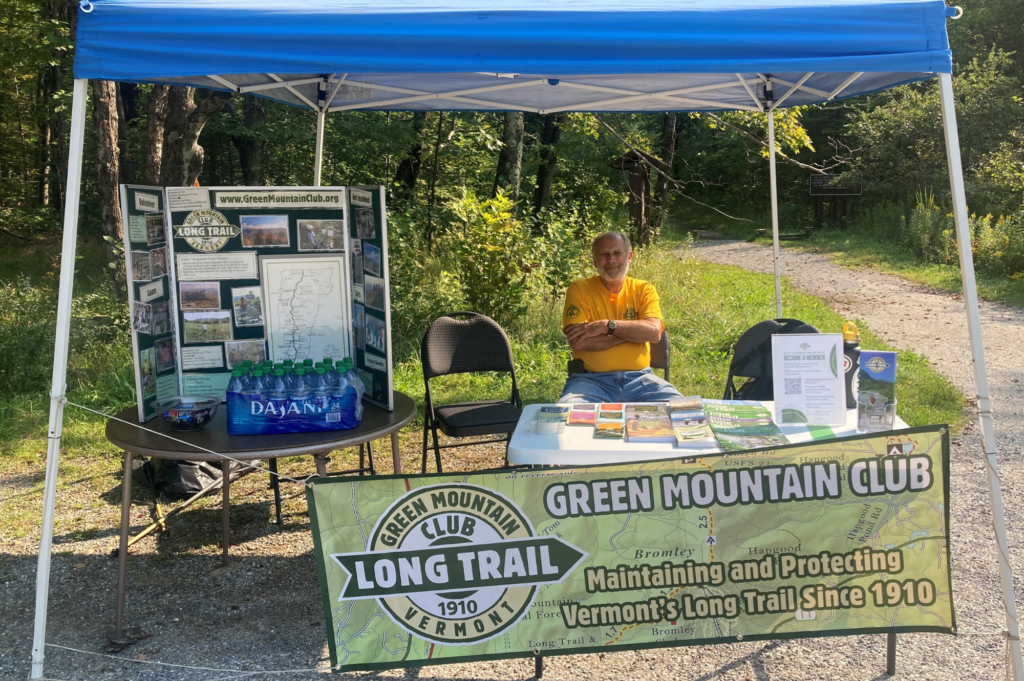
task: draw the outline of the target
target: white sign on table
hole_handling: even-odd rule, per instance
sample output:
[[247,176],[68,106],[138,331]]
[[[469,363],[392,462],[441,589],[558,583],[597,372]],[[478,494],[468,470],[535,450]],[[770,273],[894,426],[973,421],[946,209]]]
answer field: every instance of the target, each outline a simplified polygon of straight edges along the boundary
[[842,334],[791,334],[772,336],[772,354],[775,419],[777,424],[843,425],[846,421],[845,380],[842,369],[843,349]]

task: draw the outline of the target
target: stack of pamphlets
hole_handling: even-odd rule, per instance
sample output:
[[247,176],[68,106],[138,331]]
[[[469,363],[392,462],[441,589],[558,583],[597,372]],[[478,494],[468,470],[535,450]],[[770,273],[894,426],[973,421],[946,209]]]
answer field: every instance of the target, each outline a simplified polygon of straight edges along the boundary
[[717,444],[703,408],[702,401],[698,395],[670,400],[668,407],[669,416],[674,433],[674,440],[678,448],[687,449],[698,449],[702,450],[716,448]]
[[771,413],[761,402],[747,401],[703,400],[703,406],[710,426],[722,450],[726,452],[774,447],[790,443],[773,421]]
[[598,414],[594,437],[600,439],[623,439],[624,435],[624,413],[623,404],[619,403],[605,403],[598,406]]
[[585,403],[583,404],[573,404],[571,407],[568,420],[568,425],[580,425],[595,426],[597,422],[597,411],[598,405],[591,403]]
[[531,425],[531,430],[538,434],[558,434],[564,431],[570,408],[567,406],[552,405],[541,407]]
[[625,407],[625,425],[627,440],[632,443],[675,443],[675,436],[666,406],[659,404],[630,404]]

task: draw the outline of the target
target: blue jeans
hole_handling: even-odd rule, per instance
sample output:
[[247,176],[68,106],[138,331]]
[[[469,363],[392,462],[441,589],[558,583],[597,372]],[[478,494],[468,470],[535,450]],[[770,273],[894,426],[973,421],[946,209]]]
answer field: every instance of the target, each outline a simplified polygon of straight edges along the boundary
[[603,403],[666,401],[674,397],[682,397],[681,393],[669,383],[653,373],[651,368],[637,371],[573,374],[566,381],[559,403]]

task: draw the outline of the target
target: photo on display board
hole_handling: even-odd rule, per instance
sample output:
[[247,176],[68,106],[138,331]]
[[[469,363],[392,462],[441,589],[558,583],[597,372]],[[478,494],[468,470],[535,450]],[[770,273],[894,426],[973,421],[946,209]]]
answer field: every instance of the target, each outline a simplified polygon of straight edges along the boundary
[[147,240],[147,245],[153,245],[166,243],[166,231],[164,217],[163,213],[149,213],[145,215]]
[[302,252],[319,251],[335,251],[344,250],[344,234],[345,224],[343,220],[297,220],[298,251]]
[[370,243],[363,244],[363,258],[365,271],[375,276],[381,276],[381,249]]
[[384,320],[379,319],[371,315],[365,315],[365,344],[366,348],[371,348],[385,355],[387,348],[386,341],[386,329]]
[[156,368],[157,372],[163,372],[174,368],[175,360],[175,346],[173,338],[159,339],[155,342],[156,360]]
[[157,302],[152,304],[151,314],[152,324],[152,335],[160,335],[166,333],[170,330],[170,314],[167,300]]
[[353,304],[353,330],[354,342],[359,349],[365,349],[365,309],[363,305],[357,304]]
[[262,326],[264,322],[262,302],[261,286],[245,286],[247,287],[231,288],[232,307],[235,317],[235,323],[237,327],[256,326]]
[[132,277],[135,282],[147,282],[151,280],[150,254],[145,251],[132,251],[131,255],[132,265]]
[[242,246],[248,248],[290,247],[290,239],[287,215],[260,215],[258,216],[240,216],[240,222],[242,241]]
[[220,308],[220,282],[181,282],[179,289],[179,304],[182,309],[213,309]]
[[223,341],[229,341],[233,339],[230,311],[225,309],[211,309],[209,310],[193,310],[183,312],[184,322],[183,335],[185,344]]
[[354,211],[357,229],[357,236],[361,239],[371,239],[376,238],[375,223],[374,214],[372,208],[362,207],[355,207]]
[[266,348],[264,339],[252,340],[226,342],[224,345],[227,358],[227,367],[232,367],[236,364],[242,363],[247,360],[251,361],[255,364],[266,360]]
[[350,241],[352,250],[351,255],[351,268],[353,284],[362,285],[364,281],[363,268],[362,245],[362,240],[355,239]]
[[354,301],[360,303],[364,303],[364,284],[353,284],[353,297]]
[[151,305],[138,302],[133,303],[132,318],[132,329],[138,333],[148,334],[152,334],[152,314]]
[[366,307],[381,311],[385,311],[385,295],[384,280],[378,277],[367,275],[365,277],[364,294]]
[[140,351],[140,379],[143,398],[153,397],[156,393],[156,357],[155,348],[149,348]]
[[167,252],[166,248],[159,248],[150,252],[150,260],[151,278],[156,279],[167,274]]

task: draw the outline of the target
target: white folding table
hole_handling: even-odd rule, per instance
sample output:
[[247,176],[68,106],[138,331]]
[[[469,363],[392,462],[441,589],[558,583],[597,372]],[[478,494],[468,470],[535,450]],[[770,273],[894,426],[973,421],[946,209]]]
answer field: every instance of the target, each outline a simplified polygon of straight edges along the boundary
[[[593,426],[567,425],[561,434],[538,434],[530,431],[530,427],[538,412],[545,404],[526,405],[508,446],[508,459],[511,464],[576,466],[688,457],[722,453],[719,448],[700,449],[678,448],[672,443],[632,443],[615,439],[594,439]],[[792,444],[811,442],[815,439],[805,425],[780,425],[780,430]],[[836,438],[856,434],[857,409],[847,410],[847,420],[845,426],[830,427]],[[766,400],[763,405],[774,415],[774,403]],[[896,416],[896,428],[906,428],[907,424]]]

